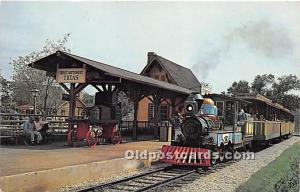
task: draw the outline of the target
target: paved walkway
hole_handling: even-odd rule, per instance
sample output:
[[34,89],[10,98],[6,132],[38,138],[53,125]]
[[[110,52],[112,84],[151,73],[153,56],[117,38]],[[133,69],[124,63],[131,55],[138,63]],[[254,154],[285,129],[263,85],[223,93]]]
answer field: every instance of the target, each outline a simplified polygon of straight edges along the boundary
[[70,147],[65,146],[65,142],[63,143],[55,143],[50,145],[30,146],[16,146],[2,145],[0,148],[0,177],[3,176],[13,175],[27,172],[38,171],[67,166],[107,160],[119,158],[123,158],[126,150],[138,150],[142,151],[146,149],[150,152],[155,151],[159,151],[163,144],[168,144],[167,142],[149,141],[141,141],[137,142],[133,142],[115,145],[98,145],[93,149],[89,148],[85,146],[76,148]]

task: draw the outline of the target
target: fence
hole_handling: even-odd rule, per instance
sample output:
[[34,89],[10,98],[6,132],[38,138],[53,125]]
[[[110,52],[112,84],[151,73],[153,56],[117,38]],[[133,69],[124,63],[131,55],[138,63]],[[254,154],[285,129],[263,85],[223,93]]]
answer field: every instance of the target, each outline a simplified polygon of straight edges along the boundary
[[[22,129],[22,125],[28,118],[29,114],[16,114],[0,113],[0,141],[6,138],[11,138],[17,140],[20,135],[22,135],[23,130]],[[68,124],[66,120],[69,116],[57,116],[54,115],[45,117],[45,120],[49,122],[49,129],[52,135],[57,136],[66,136],[68,131]],[[147,135],[154,136],[154,127],[153,122],[147,121],[138,121],[137,135]],[[122,136],[132,136],[133,128],[133,121],[119,121],[118,127],[120,131]],[[161,126],[169,126],[169,122],[167,121],[161,123]],[[30,114],[30,116],[41,116],[39,115],[34,115]]]
[[[16,143],[18,142],[18,137],[22,135],[23,132],[22,125],[28,118],[29,114],[16,114],[0,113],[0,142],[6,139],[15,139]],[[67,116],[48,116],[44,119],[49,122],[49,129],[52,135],[57,136],[62,136],[67,135],[68,127],[68,125],[66,121]],[[39,115],[34,115],[30,114],[30,116],[41,116]]]

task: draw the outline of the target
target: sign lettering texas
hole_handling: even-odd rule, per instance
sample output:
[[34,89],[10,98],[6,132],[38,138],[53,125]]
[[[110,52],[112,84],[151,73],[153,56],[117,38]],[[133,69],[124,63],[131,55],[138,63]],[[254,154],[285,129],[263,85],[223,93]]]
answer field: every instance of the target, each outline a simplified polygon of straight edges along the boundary
[[57,70],[56,81],[57,79],[58,83],[85,83],[86,81],[86,70],[81,68],[62,68]]

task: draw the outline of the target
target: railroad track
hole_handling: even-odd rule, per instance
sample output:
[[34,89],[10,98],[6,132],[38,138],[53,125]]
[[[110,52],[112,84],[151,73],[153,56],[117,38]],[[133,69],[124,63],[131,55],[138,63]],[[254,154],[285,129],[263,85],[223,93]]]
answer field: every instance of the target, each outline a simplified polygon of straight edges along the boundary
[[174,183],[178,182],[187,178],[195,178],[191,175],[205,175],[218,170],[232,163],[231,161],[226,163],[218,164],[212,168],[208,170],[177,167],[172,166],[161,168],[143,173],[112,182],[84,189],[79,190],[76,192],[101,192],[108,191],[106,192],[127,191],[135,191],[133,192],[150,191],[161,187],[170,186]]

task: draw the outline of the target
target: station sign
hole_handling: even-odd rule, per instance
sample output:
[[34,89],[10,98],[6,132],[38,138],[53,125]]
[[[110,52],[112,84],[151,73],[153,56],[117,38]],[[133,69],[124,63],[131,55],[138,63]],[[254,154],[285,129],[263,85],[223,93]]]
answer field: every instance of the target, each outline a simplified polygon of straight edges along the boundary
[[86,69],[80,68],[61,68],[57,70],[56,75],[56,79],[58,83],[85,83],[86,81]]

